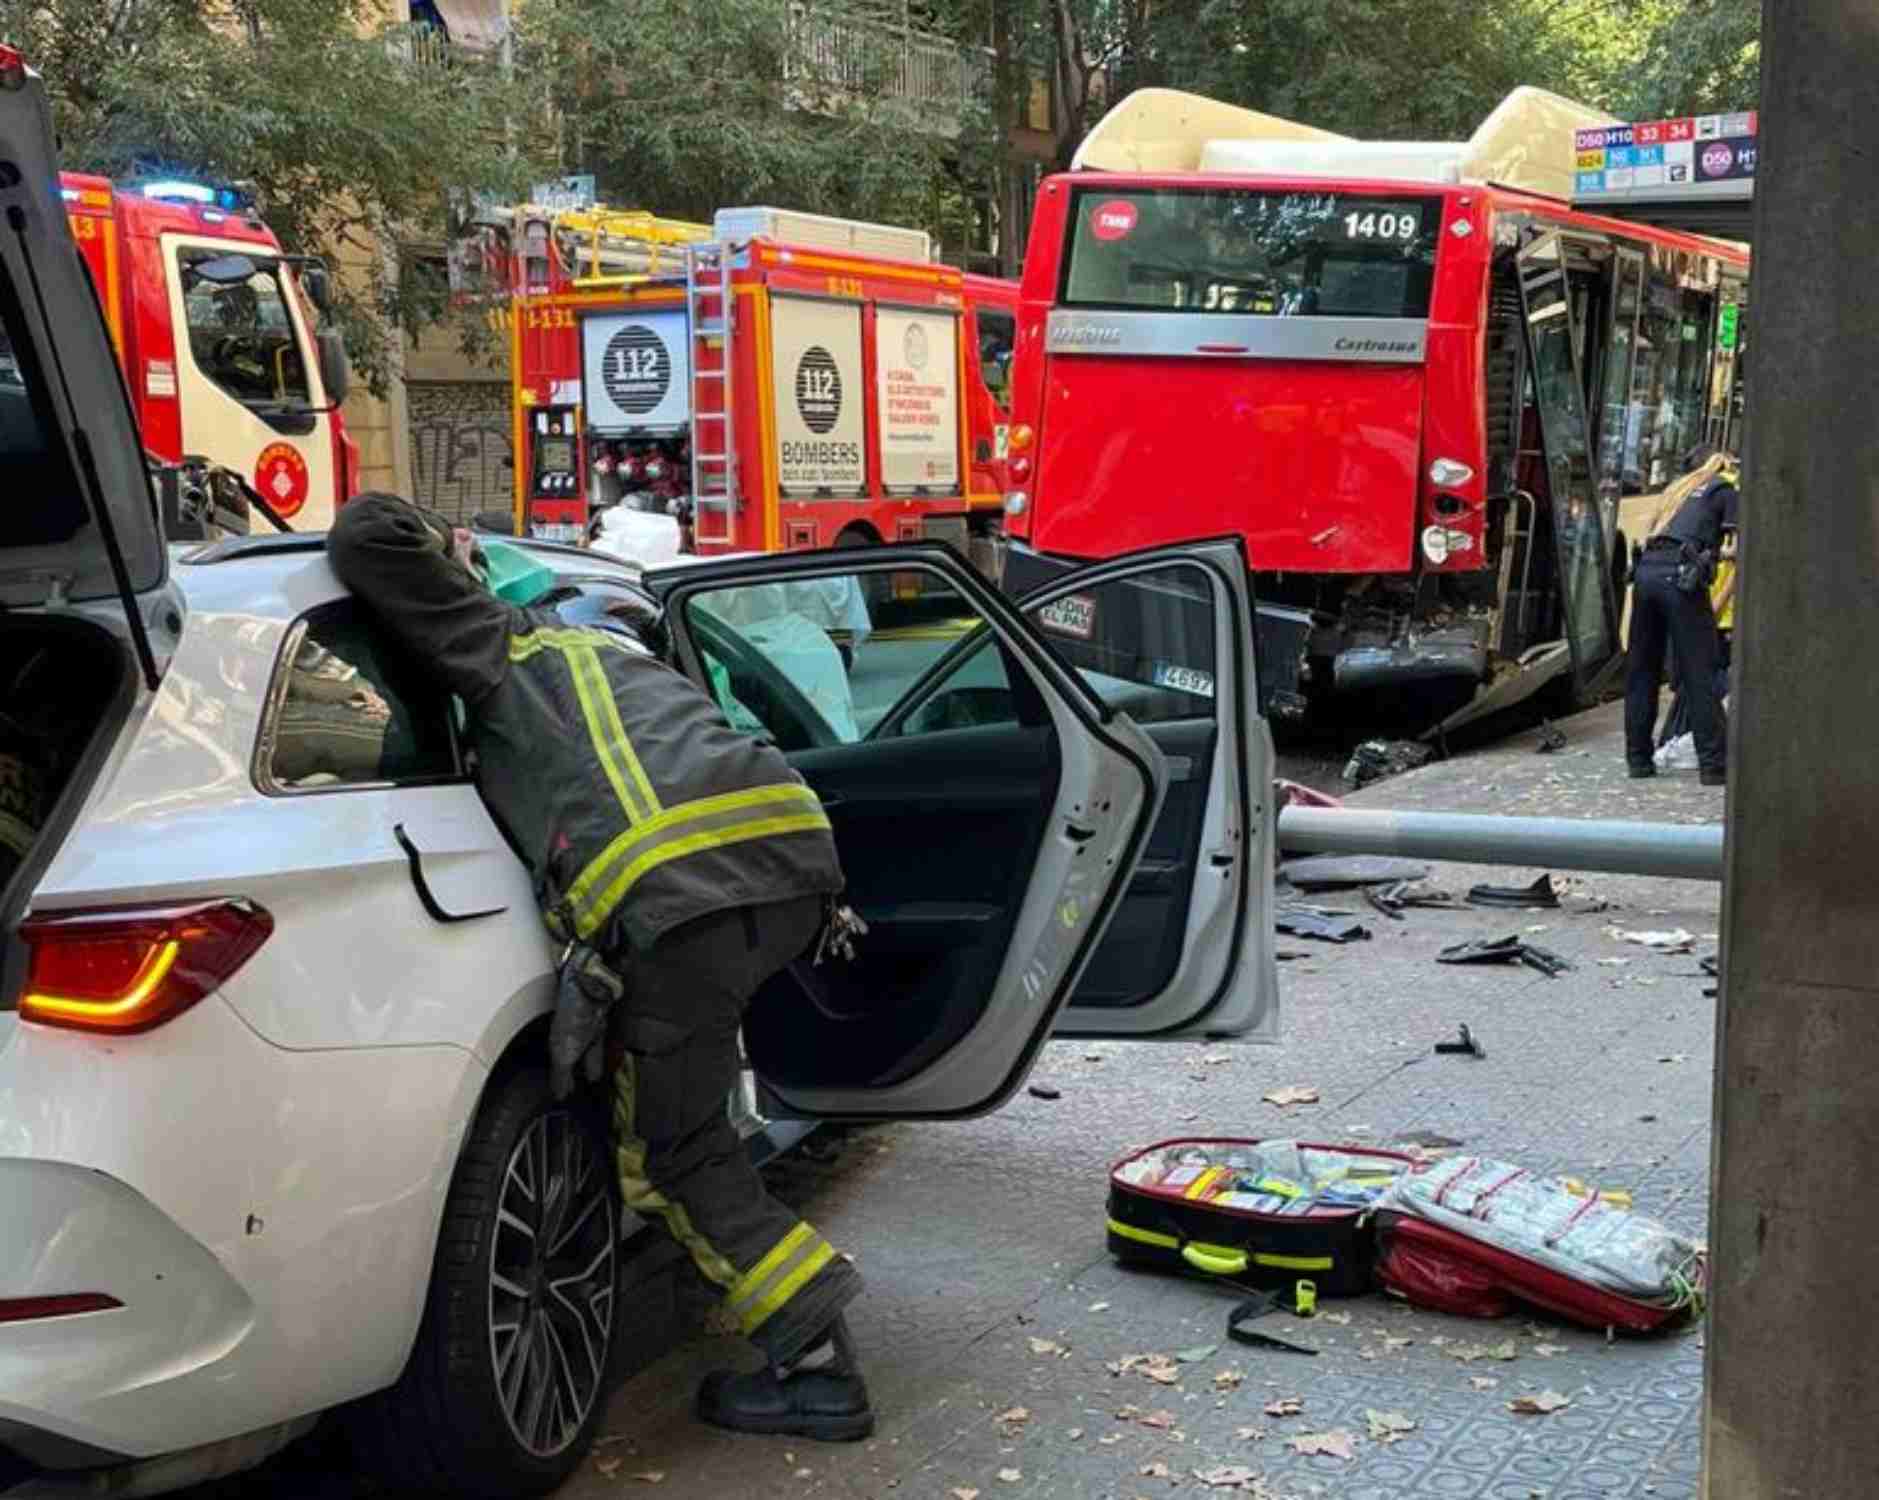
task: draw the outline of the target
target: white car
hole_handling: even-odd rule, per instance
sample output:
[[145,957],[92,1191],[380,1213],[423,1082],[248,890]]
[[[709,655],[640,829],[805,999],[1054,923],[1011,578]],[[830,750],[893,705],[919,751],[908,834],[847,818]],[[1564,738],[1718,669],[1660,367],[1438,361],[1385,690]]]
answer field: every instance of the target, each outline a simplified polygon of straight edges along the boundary
[[[131,1465],[143,1493],[241,1467],[341,1408],[394,1482],[490,1497],[542,1492],[566,1478],[590,1442],[616,1363],[623,1238],[598,1100],[551,1101],[543,1052],[554,962],[523,865],[493,824],[469,776],[456,704],[385,644],[328,570],[320,537],[261,536],[165,548],[127,401],[60,207],[49,125],[38,83],[0,47],[0,351],[23,379],[0,387],[0,824],[15,852],[0,867],[0,1490],[59,1472]],[[752,1006],[745,1042],[768,1118],[949,1119],[991,1110],[1018,1088],[1048,1035],[1271,1037],[1278,1022],[1271,930],[1271,752],[1256,702],[1246,567],[1230,543],[1111,562],[1065,579],[1019,611],[939,546],[786,555],[688,566],[645,578],[596,555],[543,546],[565,618],[601,622],[611,603],[659,597],[675,662],[780,743],[828,806],[855,902],[873,926],[857,958],[783,978]],[[850,664],[849,712],[835,729],[754,632],[740,631],[737,592],[839,575],[884,602]]]

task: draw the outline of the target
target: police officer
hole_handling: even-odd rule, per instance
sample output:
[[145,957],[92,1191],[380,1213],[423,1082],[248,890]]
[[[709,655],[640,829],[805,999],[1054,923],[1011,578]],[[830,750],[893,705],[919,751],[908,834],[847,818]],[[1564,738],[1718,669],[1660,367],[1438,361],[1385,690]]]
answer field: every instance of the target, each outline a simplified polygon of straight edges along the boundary
[[1673,648],[1680,692],[1687,703],[1702,785],[1719,787],[1726,782],[1726,724],[1716,681],[1719,640],[1709,592],[1725,532],[1736,530],[1739,498],[1727,456],[1705,443],[1686,456],[1684,476],[1666,490],[1651,533],[1636,560],[1628,649],[1625,723],[1628,772],[1633,779],[1656,775],[1652,743],[1667,645]]
[[727,1100],[740,1075],[739,1024],[751,995],[814,941],[844,883],[822,805],[773,747],[732,729],[706,694],[619,631],[569,626],[550,609],[518,608],[491,595],[470,564],[469,535],[393,496],[368,493],[344,506],[327,542],[333,570],[415,660],[427,664],[464,705],[479,790],[512,844],[529,860],[545,922],[566,949],[550,1046],[556,1094],[566,1093],[577,1065],[600,1077],[600,1027],[609,1016],[622,1055],[613,1079],[615,1148],[624,1205],[664,1224],[723,1295],[725,1312],[767,1357],[763,1370],[709,1375],[698,1393],[699,1415],[728,1429],[852,1440],[870,1433],[874,1418],[841,1313],[861,1286],[852,1264],[766,1192],[727,1116]]

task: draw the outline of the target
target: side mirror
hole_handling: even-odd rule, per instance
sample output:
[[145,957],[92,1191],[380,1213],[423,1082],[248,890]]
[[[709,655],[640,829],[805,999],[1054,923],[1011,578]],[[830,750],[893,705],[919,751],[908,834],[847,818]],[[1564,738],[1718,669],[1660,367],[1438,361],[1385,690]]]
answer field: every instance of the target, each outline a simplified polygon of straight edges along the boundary
[[299,272],[299,283],[308,298],[323,317],[330,317],[332,313],[332,296],[328,270],[323,264],[313,262],[301,266]]
[[343,403],[349,391],[350,377],[350,364],[342,333],[337,328],[327,328],[319,331],[316,335],[320,373],[328,404],[335,407]]
[[233,254],[206,259],[190,263],[187,268],[196,278],[220,286],[232,286],[245,284],[257,274],[257,268],[253,260],[245,255]]

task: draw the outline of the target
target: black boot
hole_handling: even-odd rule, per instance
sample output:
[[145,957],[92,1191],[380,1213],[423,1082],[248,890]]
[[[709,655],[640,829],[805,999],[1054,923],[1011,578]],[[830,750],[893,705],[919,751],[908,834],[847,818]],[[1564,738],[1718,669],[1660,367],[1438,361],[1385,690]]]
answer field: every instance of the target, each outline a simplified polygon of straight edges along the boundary
[[772,1364],[752,1373],[717,1371],[705,1377],[696,1399],[699,1418],[711,1424],[736,1431],[795,1436],[822,1441],[856,1441],[872,1435],[874,1419],[867,1391],[844,1320],[838,1316],[823,1339],[790,1366],[780,1369]]

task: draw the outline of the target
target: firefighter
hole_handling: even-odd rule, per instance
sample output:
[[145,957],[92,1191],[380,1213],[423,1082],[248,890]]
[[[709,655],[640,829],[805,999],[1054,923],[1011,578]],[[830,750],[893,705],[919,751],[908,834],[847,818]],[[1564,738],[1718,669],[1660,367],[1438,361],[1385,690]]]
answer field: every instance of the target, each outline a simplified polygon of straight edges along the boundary
[[763,982],[805,951],[832,915],[843,881],[828,821],[817,798],[772,747],[732,729],[708,697],[653,655],[614,630],[570,627],[549,609],[516,608],[490,594],[471,565],[471,536],[391,495],[363,494],[342,509],[327,543],[333,570],[415,660],[429,663],[465,707],[479,790],[515,848],[529,853],[538,900],[551,933],[566,946],[550,1043],[555,1093],[565,1097],[577,1067],[597,1081],[605,1023],[620,1059],[612,1079],[615,1150],[625,1206],[665,1225],[724,1296],[724,1311],[767,1357],[761,1371],[709,1375],[698,1393],[699,1416],[725,1428],[824,1439],[860,1439],[872,1430],[873,1416],[842,1314],[861,1286],[852,1264],[766,1192],[727,1116],[727,1098],[740,1077],[739,1032],[743,1007]]
[[1710,592],[1725,535],[1737,529],[1739,499],[1729,458],[1712,445],[1701,444],[1686,457],[1684,476],[1667,488],[1634,569],[1634,595],[1628,645],[1625,724],[1628,773],[1633,779],[1655,775],[1652,741],[1667,645],[1673,648],[1680,693],[1687,704],[1702,785],[1720,786],[1726,783],[1726,723],[1716,680],[1719,641]]

